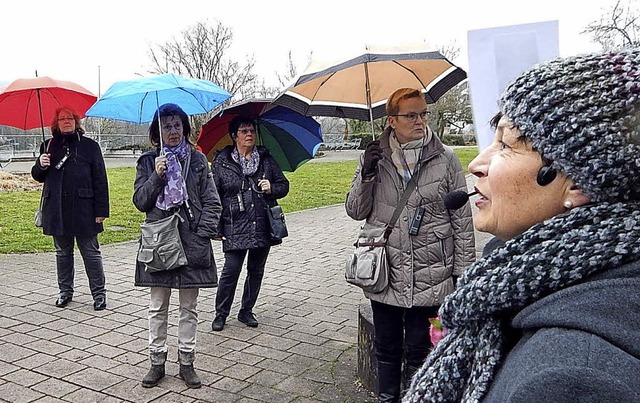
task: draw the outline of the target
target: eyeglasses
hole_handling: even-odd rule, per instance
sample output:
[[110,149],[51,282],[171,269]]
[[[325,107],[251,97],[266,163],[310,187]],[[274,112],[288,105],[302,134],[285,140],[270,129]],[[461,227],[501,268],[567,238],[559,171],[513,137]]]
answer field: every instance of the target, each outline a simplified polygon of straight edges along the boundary
[[247,135],[248,133],[255,134],[255,129],[240,129],[239,128],[238,133],[244,134],[242,135]]
[[409,121],[412,122],[416,122],[417,118],[419,117],[422,121],[426,121],[427,117],[432,113],[429,111],[424,111],[418,114],[416,113],[401,114],[391,115],[392,116],[397,116],[395,117],[401,116],[405,118]]
[[72,118],[58,118],[58,122],[69,121],[74,121],[75,119],[71,117]]

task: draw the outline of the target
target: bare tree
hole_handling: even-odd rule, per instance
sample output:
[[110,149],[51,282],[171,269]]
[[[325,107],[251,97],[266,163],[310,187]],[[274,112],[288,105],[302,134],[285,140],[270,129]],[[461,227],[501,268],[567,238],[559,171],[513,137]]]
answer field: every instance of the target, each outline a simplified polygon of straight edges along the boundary
[[[288,60],[285,73],[281,74],[276,71],[275,73],[279,86],[266,86],[264,82],[262,86],[259,90],[262,96],[270,98],[276,96],[287,88],[287,86],[291,84],[292,80],[297,77],[299,69],[298,68],[293,60],[293,55],[291,49],[288,53]],[[308,62],[310,60],[311,54],[310,54],[307,60]]]
[[640,45],[640,25],[637,20],[640,14],[640,9],[636,0],[617,0],[613,7],[604,13],[599,20],[592,21],[582,33],[587,33],[591,35],[593,41],[601,46],[603,50],[610,50],[623,47]]
[[[430,125],[439,137],[443,135],[445,128],[453,126],[461,128],[465,124],[473,121],[467,82],[464,81],[447,92],[434,104],[430,108],[431,113],[430,120]],[[440,53],[450,60],[455,59],[458,55],[460,51],[459,47],[454,42],[439,49]]]
[[[257,76],[253,71],[255,64],[253,55],[249,56],[241,63],[231,59],[229,53],[233,40],[233,31],[218,21],[212,27],[205,22],[199,22],[181,32],[182,36],[149,48],[149,55],[153,67],[148,72],[160,74],[170,72],[187,77],[209,80],[217,84],[232,94],[232,100],[239,100],[249,97],[254,97],[260,87]],[[199,129],[219,108],[211,113],[195,117],[193,126],[196,133]]]

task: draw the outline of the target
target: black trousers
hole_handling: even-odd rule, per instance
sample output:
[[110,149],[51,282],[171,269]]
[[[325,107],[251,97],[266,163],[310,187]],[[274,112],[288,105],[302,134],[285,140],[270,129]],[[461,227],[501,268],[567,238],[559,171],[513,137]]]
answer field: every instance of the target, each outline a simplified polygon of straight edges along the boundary
[[247,275],[245,280],[240,311],[239,313],[252,312],[258,297],[264,275],[264,270],[270,247],[268,246],[263,248],[236,250],[225,252],[225,261],[218,285],[216,296],[216,315],[228,316],[233,302],[238,281],[245,258],[248,254],[247,263]]
[[401,364],[404,360],[406,365],[414,367],[421,367],[432,346],[430,340],[429,333],[430,323],[428,319],[437,316],[439,306],[403,308],[382,303],[371,300],[375,335],[374,343],[378,362]]
[[83,260],[92,296],[94,299],[100,296],[104,297],[106,295],[105,280],[105,276],[100,248],[97,235],[92,235],[88,236],[54,236],[53,240],[56,251],[56,256],[57,276],[59,288],[59,296],[72,297],[74,293],[74,279],[75,275],[74,262],[74,240],[77,245]]

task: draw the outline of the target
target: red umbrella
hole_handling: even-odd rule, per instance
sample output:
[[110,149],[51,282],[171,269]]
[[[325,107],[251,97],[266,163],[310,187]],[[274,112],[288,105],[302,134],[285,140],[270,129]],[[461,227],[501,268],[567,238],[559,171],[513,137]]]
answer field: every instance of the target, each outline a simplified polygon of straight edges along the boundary
[[44,126],[50,124],[58,107],[67,106],[72,108],[83,117],[85,112],[96,102],[97,97],[87,89],[75,83],[68,81],[57,80],[50,77],[40,77],[21,79],[17,79],[4,88],[0,93],[0,124],[20,128],[26,130],[41,127],[44,141]]

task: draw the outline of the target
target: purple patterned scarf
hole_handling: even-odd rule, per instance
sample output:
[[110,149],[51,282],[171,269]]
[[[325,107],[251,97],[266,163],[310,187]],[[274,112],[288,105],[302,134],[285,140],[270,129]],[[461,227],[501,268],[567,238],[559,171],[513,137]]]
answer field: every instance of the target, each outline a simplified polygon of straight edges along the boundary
[[168,210],[182,205],[188,199],[188,195],[180,161],[185,161],[189,155],[191,150],[184,137],[182,141],[178,146],[173,148],[167,147],[163,147],[164,154],[168,161],[168,167],[165,175],[167,182],[162,191],[158,196],[155,206],[162,210]]

